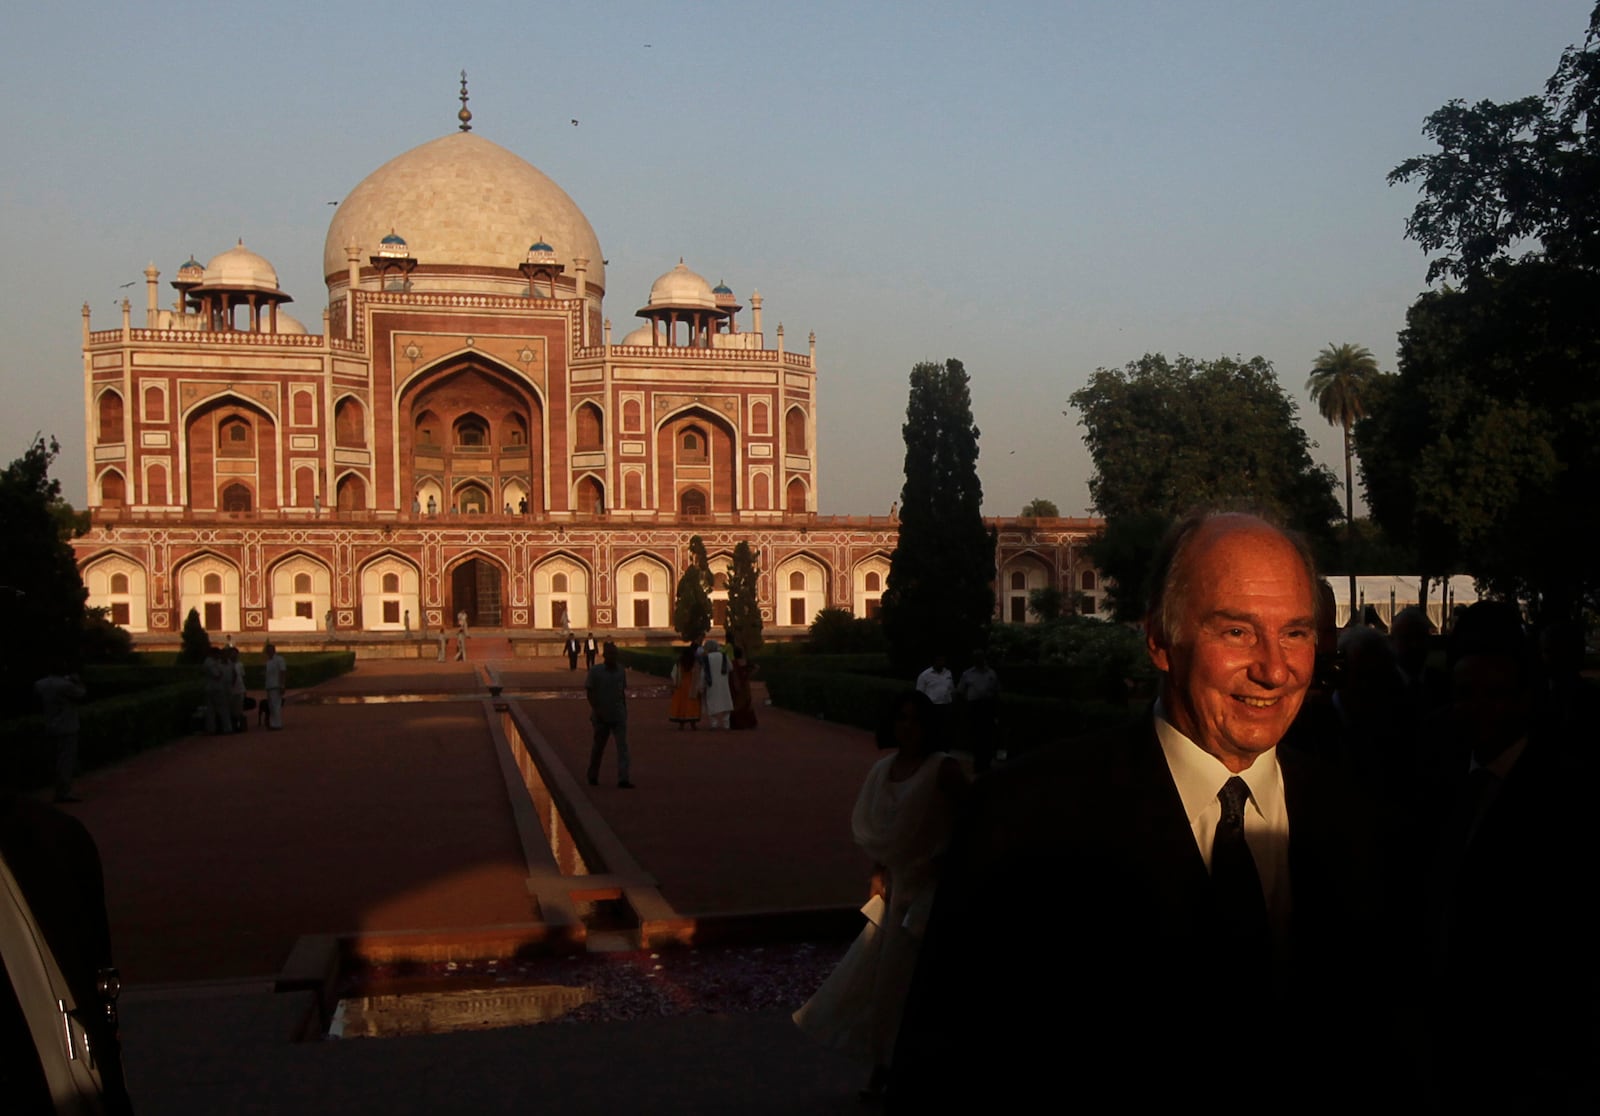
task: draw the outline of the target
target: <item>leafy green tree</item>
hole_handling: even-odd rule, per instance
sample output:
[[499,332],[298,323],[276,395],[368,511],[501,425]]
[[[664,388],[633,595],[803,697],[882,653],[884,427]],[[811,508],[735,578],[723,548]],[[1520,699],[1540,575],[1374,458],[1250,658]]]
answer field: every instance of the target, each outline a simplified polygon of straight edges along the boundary
[[1415,549],[1427,576],[1466,571],[1498,593],[1524,600],[1541,619],[1570,618],[1586,603],[1600,603],[1600,568],[1572,533],[1572,525],[1595,521],[1600,514],[1600,327],[1592,308],[1600,304],[1600,274],[1534,259],[1497,268],[1465,288],[1426,293],[1411,308],[1400,340],[1399,375],[1382,379],[1372,415],[1354,428],[1371,515],[1392,538]]
[[210,644],[209,634],[205,631],[198,610],[192,607],[186,616],[181,632],[181,646],[179,661],[186,663],[199,663],[205,660]]
[[763,644],[763,626],[758,597],[758,567],[755,553],[747,541],[740,541],[734,548],[728,580],[728,618],[727,633],[730,640],[748,656],[752,657],[759,652]]
[[1034,498],[1024,505],[1019,513],[1020,517],[1051,518],[1058,517],[1060,513],[1058,507],[1053,501],[1042,498]]
[[1418,182],[1421,198],[1406,224],[1406,235],[1432,256],[1426,278],[1449,277],[1470,284],[1513,258],[1511,253],[1537,243],[1538,251],[1522,257],[1588,270],[1600,265],[1600,208],[1593,203],[1600,177],[1600,134],[1594,125],[1600,104],[1600,3],[1591,10],[1584,42],[1566,49],[1542,96],[1530,96],[1506,103],[1451,101],[1425,119],[1423,133],[1440,150],[1404,161],[1387,176],[1390,184]]
[[64,518],[59,483],[50,476],[50,468],[60,449],[56,440],[37,437],[24,454],[0,472],[0,620],[9,637],[0,644],[0,693],[13,711],[33,708],[32,683],[52,668],[75,669],[80,665],[86,593],[62,523]]
[[1051,586],[1032,589],[1028,594],[1027,611],[1037,620],[1044,622],[1053,621],[1060,618],[1065,608],[1065,595],[1061,589]]
[[994,613],[995,533],[981,519],[982,490],[977,471],[979,430],[973,422],[968,374],[959,360],[949,359],[942,363],[918,363],[911,372],[907,417],[902,429],[906,447],[905,478],[900,504],[898,537],[882,602],[881,620],[895,666],[903,671],[922,664],[940,651],[956,659],[985,644]]
[[713,579],[706,550],[700,536],[696,535],[689,540],[690,561],[677,583],[673,614],[673,627],[686,642],[691,642],[704,636],[710,628],[713,610],[710,595]]
[[1096,470],[1089,487],[1096,509],[1108,519],[1105,533],[1088,547],[1093,562],[1113,583],[1108,589],[1114,616],[1127,621],[1143,615],[1146,574],[1151,556],[1168,524],[1195,506],[1237,507],[1269,514],[1308,535],[1323,551],[1331,544],[1330,523],[1338,514],[1332,473],[1310,459],[1310,440],[1299,423],[1295,403],[1282,389],[1270,362],[1258,356],[1246,361],[1226,357],[1208,361],[1150,353],[1120,369],[1099,368],[1071,398]]
[[[1341,427],[1343,439],[1346,532],[1345,536],[1347,547],[1354,542],[1354,529],[1351,430],[1355,422],[1365,416],[1364,393],[1380,369],[1371,352],[1363,346],[1346,343],[1336,346],[1330,344],[1318,354],[1307,382],[1307,389],[1323,418],[1331,424]],[[1354,616],[1358,606],[1355,571],[1347,567],[1350,612]]]
[[1571,537],[1570,524],[1592,522],[1600,506],[1600,331],[1594,309],[1600,294],[1600,208],[1593,205],[1600,176],[1600,136],[1592,125],[1600,102],[1600,5],[1594,6],[1583,43],[1565,51],[1543,94],[1507,103],[1453,101],[1428,117],[1423,131],[1439,151],[1405,161],[1390,174],[1390,183],[1418,182],[1421,196],[1406,232],[1431,256],[1428,278],[1454,278],[1461,286],[1424,293],[1410,309],[1400,345],[1399,374],[1376,382],[1372,414],[1354,430],[1369,507],[1389,537],[1414,549],[1426,575],[1465,570],[1493,590],[1523,599],[1541,618],[1564,619],[1600,599],[1600,573],[1585,547]]
[[869,618],[856,618],[850,610],[845,608],[825,608],[818,611],[808,629],[807,650],[813,654],[842,654],[880,652],[886,647],[883,627],[877,620]]

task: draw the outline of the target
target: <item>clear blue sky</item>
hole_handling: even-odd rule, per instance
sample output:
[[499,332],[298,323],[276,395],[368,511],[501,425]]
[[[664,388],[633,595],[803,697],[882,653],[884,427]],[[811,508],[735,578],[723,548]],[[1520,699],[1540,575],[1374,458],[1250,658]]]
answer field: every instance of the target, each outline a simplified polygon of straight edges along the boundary
[[1068,515],[1085,512],[1090,465],[1066,399],[1097,366],[1117,366],[1146,352],[1263,355],[1275,364],[1328,464],[1337,462],[1339,435],[1311,412],[1302,387],[1312,359],[1328,342],[1366,344],[1390,370],[1405,309],[1423,287],[1425,257],[1401,232],[1416,195],[1383,180],[1400,160],[1423,151],[1422,118],[1452,97],[1501,100],[1536,92],[1586,25],[1591,0],[1405,0],[941,4],[813,3],[195,3],[12,4],[0,44],[0,384],[0,455],[17,456],[36,430],[60,435],[67,497],[84,501],[80,304],[90,302],[96,328],[113,328],[124,293],[142,321],[144,265],[154,259],[166,285],[189,252],[204,261],[240,238],[274,262],[297,315],[315,330],[324,301],[320,251],[334,201],[389,157],[453,129],[457,71],[469,70],[475,130],[541,167],[584,208],[609,259],[607,314],[625,332],[651,281],[680,257],[709,279],[763,292],[768,337],[781,320],[794,351],[819,334],[822,511],[882,514],[899,494],[907,372],[917,360],[960,357],[971,372],[987,512],[1013,515],[1030,496],[1052,497]]

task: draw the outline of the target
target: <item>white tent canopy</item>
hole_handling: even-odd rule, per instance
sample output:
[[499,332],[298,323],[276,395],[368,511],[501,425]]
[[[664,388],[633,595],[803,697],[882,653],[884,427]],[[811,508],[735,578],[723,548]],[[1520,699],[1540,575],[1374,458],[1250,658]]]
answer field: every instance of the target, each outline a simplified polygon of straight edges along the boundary
[[[1396,612],[1407,607],[1419,604],[1420,579],[1414,576],[1377,575],[1356,577],[1358,611],[1371,606],[1385,625],[1390,625]],[[1459,607],[1474,603],[1478,597],[1472,578],[1466,575],[1452,575],[1442,585],[1437,579],[1430,581],[1427,609],[1428,618],[1436,628],[1443,629],[1447,594],[1451,605]],[[1333,591],[1337,607],[1336,627],[1345,627],[1350,619],[1348,576],[1333,575],[1323,578]]]

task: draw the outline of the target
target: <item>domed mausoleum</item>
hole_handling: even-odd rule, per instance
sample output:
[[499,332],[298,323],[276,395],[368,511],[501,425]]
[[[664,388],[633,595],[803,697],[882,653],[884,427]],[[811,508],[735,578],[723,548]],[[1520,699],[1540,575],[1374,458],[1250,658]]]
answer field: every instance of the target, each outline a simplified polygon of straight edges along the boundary
[[[191,609],[211,633],[305,633],[303,639],[346,639],[368,652],[418,654],[420,644],[371,635],[441,630],[464,612],[475,629],[501,629],[521,655],[574,629],[617,632],[629,640],[671,639],[671,596],[692,535],[703,537],[720,574],[740,540],[757,547],[763,617],[777,633],[802,630],[823,606],[875,613],[898,529],[893,518],[817,515],[817,371],[814,334],[801,352],[787,351],[782,325],[768,335],[759,293],[742,303],[728,284],[711,285],[680,258],[653,285],[617,344],[605,314],[605,260],[596,233],[569,194],[519,155],[464,128],[398,155],[359,181],[339,204],[324,239],[325,306],[316,333],[288,314],[275,267],[241,241],[201,266],[192,255],[176,270],[174,304],[163,307],[158,268],[146,268],[146,305],[139,325],[128,302],[108,329],[82,308],[91,531],[74,542],[91,598],[129,630],[174,639]],[[1024,617],[1027,592],[1048,585],[1099,595],[1080,545],[1094,526],[1086,521],[1035,521],[1002,527],[997,609]],[[727,607],[720,576],[714,605]]]

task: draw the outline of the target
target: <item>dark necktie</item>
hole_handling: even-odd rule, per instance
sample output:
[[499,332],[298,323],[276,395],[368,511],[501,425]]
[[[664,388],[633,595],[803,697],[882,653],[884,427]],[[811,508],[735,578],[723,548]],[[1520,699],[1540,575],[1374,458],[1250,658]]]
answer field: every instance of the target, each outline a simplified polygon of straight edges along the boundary
[[1271,938],[1261,882],[1244,833],[1244,807],[1249,797],[1249,788],[1242,778],[1235,776],[1229,779],[1218,793],[1222,814],[1216,829],[1212,852],[1211,877],[1218,931],[1223,940],[1250,951],[1271,949]]

